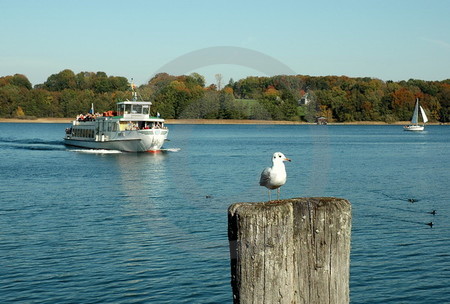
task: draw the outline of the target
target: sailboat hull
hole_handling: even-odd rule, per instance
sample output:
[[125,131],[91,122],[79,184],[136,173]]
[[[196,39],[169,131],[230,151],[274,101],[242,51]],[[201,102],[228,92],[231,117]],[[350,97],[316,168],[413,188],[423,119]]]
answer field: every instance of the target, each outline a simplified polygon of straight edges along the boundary
[[[404,130],[407,131],[423,131],[425,127],[425,125],[428,120],[428,119],[423,108],[419,105],[419,101],[417,98],[413,114],[411,121],[411,124],[409,125],[404,126]],[[423,125],[419,125],[419,109],[422,116],[423,121]]]
[[404,130],[407,131],[422,131],[424,130],[424,126],[416,125],[406,125],[408,126],[404,126]]

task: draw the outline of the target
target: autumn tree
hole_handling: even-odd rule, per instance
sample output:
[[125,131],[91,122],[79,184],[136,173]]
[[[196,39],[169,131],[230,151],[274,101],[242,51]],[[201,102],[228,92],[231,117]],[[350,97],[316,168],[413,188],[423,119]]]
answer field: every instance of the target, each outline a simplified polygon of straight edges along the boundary
[[53,74],[47,78],[47,79],[42,86],[38,87],[44,89],[51,91],[61,91],[65,89],[76,89],[77,87],[77,83],[74,72],[72,70],[66,69],[56,74]]
[[437,95],[440,102],[441,107],[439,111],[439,117],[440,121],[445,122],[445,123],[450,122],[450,81],[449,79],[448,83],[443,83],[440,85],[439,92]]
[[[428,81],[413,79],[395,82],[390,80],[384,81],[368,77],[355,78],[344,76],[279,75],[271,77],[259,77],[251,76],[235,81],[231,79],[223,89],[219,90],[216,84],[206,86],[204,77],[197,73],[186,75],[170,75],[166,73],[161,73],[152,77],[148,83],[140,86],[138,92],[145,99],[153,102],[152,113],[160,112],[164,118],[237,118],[291,120],[303,119],[311,122],[317,114],[341,122],[360,120],[366,121],[381,120],[388,122],[410,119],[416,98],[419,98],[431,121],[450,122],[450,80],[436,81]],[[115,102],[130,98],[130,88],[127,78],[118,76],[110,76],[103,72],[81,72],[76,74],[68,68],[58,73],[50,75],[43,84],[38,84],[33,87],[25,75],[19,74],[0,77],[0,116],[7,117],[19,115],[45,117],[71,116],[88,111],[92,102],[98,112],[115,109]],[[303,106],[298,103],[305,92],[309,92],[315,97],[316,105]]]
[[16,74],[10,78],[10,84],[16,86],[25,88],[29,90],[33,89],[32,88],[32,84],[31,83],[25,75],[20,74]]
[[407,88],[403,87],[392,93],[392,104],[393,112],[399,120],[407,121],[411,119],[411,114],[415,104],[416,95]]
[[203,88],[205,87],[205,82],[206,84],[205,77],[195,72],[189,75],[188,81],[190,81],[194,82],[194,84],[198,85]]
[[26,111],[24,106],[30,98],[31,91],[23,87],[16,86],[11,84],[6,84],[8,85],[0,86],[0,116],[5,117],[10,117],[14,115],[14,111],[20,106]]
[[333,117],[335,119],[339,122],[350,121],[354,121],[354,115],[353,117],[354,112],[351,104],[348,103],[347,96],[346,92],[338,87],[334,87],[330,90],[315,90],[317,98],[320,105],[323,105],[331,109],[332,109]]
[[276,89],[275,88],[274,86],[270,85],[269,87],[264,90],[263,94],[264,98],[266,98],[276,100],[276,99],[281,97],[281,92]]
[[160,112],[163,117],[170,118],[180,118],[188,107],[190,103],[202,97],[204,93],[204,88],[198,83],[198,78],[184,75],[172,77],[166,74],[159,74],[148,83],[153,88],[155,92],[153,99],[155,102],[154,106],[157,111]]

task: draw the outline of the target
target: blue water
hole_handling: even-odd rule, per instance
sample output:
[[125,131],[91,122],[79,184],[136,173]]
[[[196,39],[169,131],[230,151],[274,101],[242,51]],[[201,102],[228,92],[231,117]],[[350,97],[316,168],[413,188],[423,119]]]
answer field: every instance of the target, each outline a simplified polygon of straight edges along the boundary
[[310,196],[334,196],[348,199],[352,203],[353,217],[350,290],[352,303],[450,303],[450,126],[428,126],[423,133],[405,133],[400,126],[265,126],[243,125],[171,125],[167,151],[157,154],[114,153],[91,153],[87,150],[66,148],[61,141],[66,124],[19,124],[1,123],[0,132],[0,303],[231,303],[230,275],[227,234],[227,207],[234,202],[267,200],[267,191],[258,185],[259,175],[264,167],[270,165],[272,152],[280,151],[294,161],[287,164],[288,181],[281,191],[282,198]]

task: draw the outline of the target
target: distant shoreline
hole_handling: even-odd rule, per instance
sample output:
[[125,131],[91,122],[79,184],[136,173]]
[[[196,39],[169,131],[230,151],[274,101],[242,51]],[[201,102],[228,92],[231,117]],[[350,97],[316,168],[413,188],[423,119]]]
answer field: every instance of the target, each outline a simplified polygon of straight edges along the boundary
[[[315,123],[311,123],[296,121],[285,121],[263,120],[248,120],[226,119],[167,119],[165,123],[168,125],[185,124],[197,124],[201,125],[216,124],[245,124],[249,125],[253,124],[260,125],[315,125]],[[6,118],[0,118],[0,123],[65,123],[70,124],[74,118],[44,118],[28,119]],[[357,122],[333,123],[329,123],[329,125],[406,125],[410,123],[409,121],[401,121],[392,123],[388,123],[380,121],[359,121]],[[449,124],[433,123],[429,123],[429,125],[447,125]]]

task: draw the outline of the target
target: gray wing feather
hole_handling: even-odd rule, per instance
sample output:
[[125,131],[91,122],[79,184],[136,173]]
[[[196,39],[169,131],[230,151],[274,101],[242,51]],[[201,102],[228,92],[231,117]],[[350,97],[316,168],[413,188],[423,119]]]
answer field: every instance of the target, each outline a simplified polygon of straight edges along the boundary
[[270,179],[270,175],[271,169],[269,166],[262,171],[260,179],[260,186],[267,186]]

